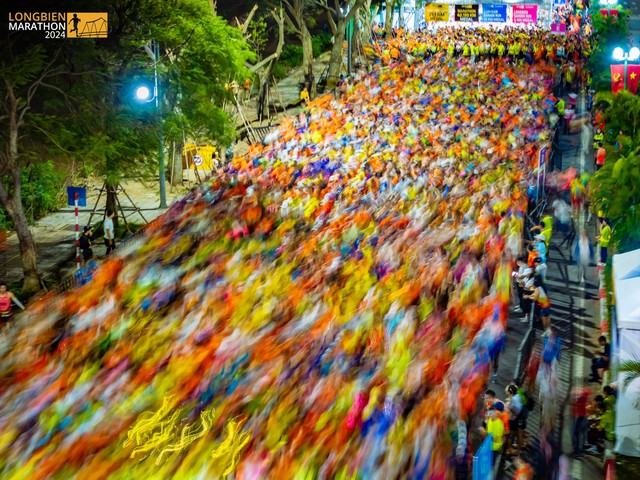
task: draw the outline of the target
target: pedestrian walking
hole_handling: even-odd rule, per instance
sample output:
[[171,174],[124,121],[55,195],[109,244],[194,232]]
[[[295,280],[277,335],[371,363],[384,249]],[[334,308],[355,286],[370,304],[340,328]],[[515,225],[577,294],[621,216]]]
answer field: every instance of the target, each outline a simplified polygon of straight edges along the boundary
[[105,256],[108,256],[115,248],[115,235],[113,217],[114,219],[114,211],[107,211],[105,219],[103,224],[104,236],[104,241],[106,249]]
[[578,266],[578,275],[580,279],[580,284],[585,282],[587,267],[589,267],[593,258],[594,252],[585,229],[581,231],[580,237],[575,244],[573,254],[573,260]]
[[580,456],[584,455],[584,447],[586,442],[587,430],[588,430],[587,411],[588,400],[590,395],[590,390],[586,388],[577,388],[572,391],[571,398],[571,412],[573,421],[572,432],[572,436],[573,456]]

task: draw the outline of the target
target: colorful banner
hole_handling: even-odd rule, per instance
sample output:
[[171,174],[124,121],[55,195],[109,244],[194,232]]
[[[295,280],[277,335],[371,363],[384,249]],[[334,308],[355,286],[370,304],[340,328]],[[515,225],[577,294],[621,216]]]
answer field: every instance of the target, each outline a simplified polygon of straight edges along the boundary
[[551,33],[556,34],[566,34],[566,24],[562,23],[552,23],[551,26]]
[[455,5],[455,21],[462,22],[478,22],[479,18],[478,4],[466,4],[464,5]]
[[449,22],[449,4],[444,4],[433,3],[425,6],[425,22]]
[[627,87],[628,91],[635,95],[637,92],[640,79],[640,65],[627,65]]
[[513,23],[529,24],[533,24],[537,23],[538,5],[513,5],[512,10],[512,19]]
[[612,82],[611,89],[614,94],[624,89],[624,65],[620,64],[621,65],[611,65],[611,76]]
[[482,13],[481,17],[483,22],[507,23],[507,5],[482,4]]
[[566,0],[553,0],[553,5],[556,6],[561,6],[566,4]]

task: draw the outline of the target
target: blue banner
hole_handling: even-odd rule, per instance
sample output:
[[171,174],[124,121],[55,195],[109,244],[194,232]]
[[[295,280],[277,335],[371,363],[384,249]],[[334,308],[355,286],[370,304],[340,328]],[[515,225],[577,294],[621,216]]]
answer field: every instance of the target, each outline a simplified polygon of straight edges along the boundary
[[483,4],[482,9],[481,22],[486,22],[507,23],[507,5],[487,4]]
[[493,478],[493,463],[492,436],[490,433],[484,440],[483,442],[476,452],[473,458],[473,479],[489,480]]

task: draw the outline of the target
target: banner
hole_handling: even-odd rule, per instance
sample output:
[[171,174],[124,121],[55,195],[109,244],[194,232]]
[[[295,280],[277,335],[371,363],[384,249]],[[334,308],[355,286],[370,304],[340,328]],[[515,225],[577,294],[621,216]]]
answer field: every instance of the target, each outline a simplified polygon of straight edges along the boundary
[[433,3],[425,6],[425,22],[449,22],[449,4],[444,4]]
[[552,23],[551,26],[551,33],[556,34],[562,34],[562,35],[566,34],[566,24],[562,23]]
[[492,442],[493,444],[492,434],[488,434],[480,446],[473,457],[473,479],[492,479],[493,463],[493,457]]
[[624,65],[611,65],[611,76],[612,82],[611,89],[614,94],[624,89]]
[[538,5],[513,5],[512,10],[512,19],[513,23],[532,24],[538,23],[537,22]]
[[561,6],[566,4],[566,0],[553,0],[553,5],[556,6]]
[[627,88],[634,96],[637,92],[640,79],[640,65],[627,65]]
[[482,22],[486,22],[507,23],[507,5],[482,4]]
[[467,4],[463,5],[455,5],[455,21],[462,22],[477,22],[479,17],[478,12],[478,4]]

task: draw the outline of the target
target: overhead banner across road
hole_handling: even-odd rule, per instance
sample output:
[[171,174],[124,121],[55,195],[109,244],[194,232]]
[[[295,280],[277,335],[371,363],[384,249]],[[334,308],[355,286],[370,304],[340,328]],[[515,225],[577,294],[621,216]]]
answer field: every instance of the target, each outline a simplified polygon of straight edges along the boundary
[[444,4],[433,3],[425,6],[425,22],[449,22],[449,4]]
[[477,22],[479,19],[478,4],[466,4],[464,5],[455,5],[455,20],[461,22]]
[[507,5],[483,4],[482,9],[481,21],[484,22],[507,23]]
[[538,5],[512,5],[512,19],[513,23],[529,24],[533,24],[537,23]]

